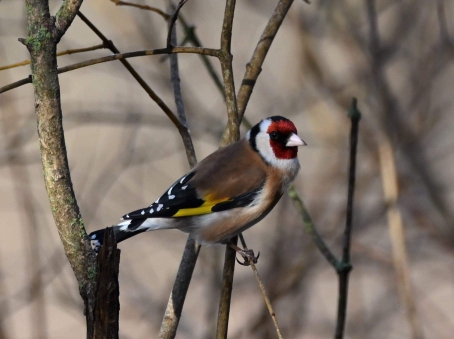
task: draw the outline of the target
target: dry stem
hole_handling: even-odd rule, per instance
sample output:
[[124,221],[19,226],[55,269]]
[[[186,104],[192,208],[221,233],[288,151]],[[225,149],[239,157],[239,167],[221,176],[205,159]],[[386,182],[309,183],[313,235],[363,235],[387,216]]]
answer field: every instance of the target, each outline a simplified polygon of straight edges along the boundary
[[[57,57],[60,56],[73,54],[85,52],[92,51],[100,49],[107,48],[104,44],[99,44],[101,45],[96,45],[91,47],[76,49],[71,49],[67,50],[57,53]],[[24,66],[30,64],[30,60],[29,59],[21,62],[16,63],[0,67],[0,71],[17,67]]]
[[388,207],[387,215],[388,219],[388,224],[392,246],[394,267],[396,273],[398,289],[400,297],[406,308],[408,321],[409,321],[412,338],[417,339],[423,338],[423,332],[418,317],[416,305],[412,289],[405,240],[405,232],[402,217],[397,203],[399,194],[398,189],[398,181],[393,149],[390,141],[384,134],[379,140],[379,152],[380,168],[384,194],[385,201]]
[[[177,274],[172,291],[168,301],[158,337],[160,339],[170,339],[175,337],[182,311],[185,299],[196,263],[201,246],[196,244],[194,240],[188,237],[181,262]],[[178,115],[181,122],[184,126],[187,126],[186,117],[180,84],[180,80],[178,62],[178,54],[170,54],[170,65],[171,79]],[[195,166],[197,161],[191,137],[188,129],[187,138],[183,139],[188,160],[191,168]],[[176,30],[172,30],[171,37],[171,43],[176,45],[177,37]]]
[[[201,54],[210,56],[219,57],[219,50],[206,48],[186,47],[174,47],[169,49],[167,48],[147,50],[124,53],[120,53],[104,57],[93,59],[59,68],[58,69],[58,74],[67,72],[85,67],[115,60],[123,60],[129,58],[150,55],[157,55],[177,53]],[[13,83],[0,88],[0,94],[28,83],[31,83],[31,76],[25,78]]]
[[158,14],[166,20],[170,17],[168,14],[157,8],[145,5],[136,4],[128,2],[117,0],[110,0],[118,6],[128,6],[135,7],[141,9],[152,11]]
[[[266,305],[275,327],[278,338],[281,339],[283,338],[279,327],[275,313],[270,300],[266,292],[266,290],[257,269],[252,259],[249,259],[249,263],[256,279],[260,289]],[[240,234],[239,237],[243,247],[246,250],[248,250],[246,243],[242,234]]]

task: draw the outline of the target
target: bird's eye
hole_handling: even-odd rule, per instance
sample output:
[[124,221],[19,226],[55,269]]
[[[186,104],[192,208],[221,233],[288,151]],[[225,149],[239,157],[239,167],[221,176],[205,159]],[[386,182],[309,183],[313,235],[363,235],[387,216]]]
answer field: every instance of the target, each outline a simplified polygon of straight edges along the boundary
[[278,133],[273,131],[273,132],[270,133],[269,136],[270,134],[270,139],[273,140],[277,140],[278,138]]

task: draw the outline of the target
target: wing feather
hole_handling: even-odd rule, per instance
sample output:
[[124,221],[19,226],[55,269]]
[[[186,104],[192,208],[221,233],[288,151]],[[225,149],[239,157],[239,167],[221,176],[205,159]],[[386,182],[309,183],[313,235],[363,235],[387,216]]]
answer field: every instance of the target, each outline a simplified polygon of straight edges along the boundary
[[[262,190],[267,178],[265,166],[258,155],[254,152],[247,152],[249,145],[240,144],[248,141],[242,141],[214,152],[200,163],[190,172],[177,181],[155,202],[148,207],[131,212],[123,216],[124,220],[153,218],[175,218],[202,215],[251,205],[258,193]],[[212,188],[216,186],[216,193]]]

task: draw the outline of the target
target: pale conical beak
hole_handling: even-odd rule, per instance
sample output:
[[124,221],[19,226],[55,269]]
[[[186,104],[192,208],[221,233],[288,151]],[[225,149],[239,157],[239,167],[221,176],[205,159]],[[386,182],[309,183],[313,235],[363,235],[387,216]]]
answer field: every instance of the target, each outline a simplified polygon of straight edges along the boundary
[[286,147],[305,146],[308,145],[297,135],[293,133],[292,134],[289,138],[286,144]]

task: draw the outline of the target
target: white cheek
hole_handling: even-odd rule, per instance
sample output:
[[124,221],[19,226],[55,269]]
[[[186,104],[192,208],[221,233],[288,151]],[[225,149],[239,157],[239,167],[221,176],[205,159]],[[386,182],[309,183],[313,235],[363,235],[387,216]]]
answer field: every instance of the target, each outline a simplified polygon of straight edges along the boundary
[[290,159],[278,159],[275,155],[270,143],[269,134],[261,132],[257,135],[256,140],[257,149],[258,149],[261,155],[265,160],[269,164],[274,167],[283,170],[287,178],[284,181],[284,186],[287,185],[293,181],[300,167],[299,163],[298,158]]
[[262,132],[261,132],[257,134],[256,139],[256,146],[263,158],[269,163],[273,164],[277,159],[270,144],[269,134]]

